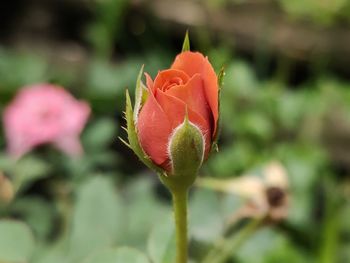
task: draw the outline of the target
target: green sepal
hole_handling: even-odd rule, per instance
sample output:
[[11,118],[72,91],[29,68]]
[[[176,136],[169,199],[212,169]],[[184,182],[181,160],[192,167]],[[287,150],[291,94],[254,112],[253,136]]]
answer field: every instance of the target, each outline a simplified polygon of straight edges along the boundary
[[189,121],[186,113],[184,122],[175,129],[169,141],[168,153],[171,163],[171,175],[166,177],[161,177],[162,182],[173,191],[186,190],[194,183],[199,169],[203,162],[205,145],[204,137],[200,129]]
[[190,43],[188,30],[187,29],[185,36],[182,47],[182,52],[189,51],[190,51]]
[[217,129],[212,143],[211,152],[215,151],[217,152],[219,151],[218,142],[218,138],[221,131],[221,108],[221,92],[223,84],[224,84],[225,68],[226,67],[222,66],[219,73],[218,74],[218,115],[219,116],[217,125]]
[[222,66],[220,70],[218,75],[218,79],[219,91],[220,91],[223,85],[224,77],[226,73],[225,72],[225,66]]
[[128,143],[121,139],[127,146],[131,148],[138,157],[146,166],[155,171],[159,174],[164,174],[165,172],[163,169],[155,165],[150,158],[144,151],[141,146],[139,142],[134,118],[134,114],[130,97],[128,90],[126,90],[126,104],[125,117],[127,124],[126,130],[128,135]]
[[133,117],[135,122],[137,121],[138,114],[142,105],[145,101],[147,97],[147,91],[145,86],[142,82],[142,77],[144,66],[143,64],[139,72],[137,79],[135,93],[135,100]]

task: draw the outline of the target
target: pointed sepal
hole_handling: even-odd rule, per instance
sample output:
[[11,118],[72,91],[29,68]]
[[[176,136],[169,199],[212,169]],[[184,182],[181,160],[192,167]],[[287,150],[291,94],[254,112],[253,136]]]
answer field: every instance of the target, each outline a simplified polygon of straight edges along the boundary
[[148,94],[148,92],[145,86],[142,81],[142,78],[144,66],[143,64],[139,72],[136,83],[135,95],[135,99],[134,110],[133,116],[135,124],[137,123],[138,115],[141,108],[143,104],[147,98]]
[[182,52],[189,51],[190,51],[190,43],[188,30],[187,29],[185,36],[182,47]]
[[218,80],[218,88],[219,86],[218,93],[218,109],[219,113],[218,115],[219,117],[217,127],[218,127],[215,135],[214,136],[212,143],[211,152],[215,151],[218,152],[219,150],[218,143],[218,139],[221,129],[221,113],[220,115],[221,107],[221,94],[223,83],[224,85],[225,68],[226,67],[222,66],[219,73],[217,78]]
[[158,173],[158,174],[162,175],[166,172],[163,169],[155,165],[147,154],[145,153],[140,144],[139,141],[135,124],[134,115],[134,114],[130,97],[128,90],[126,90],[126,104],[125,117],[127,124],[128,143],[123,140],[121,141],[124,143],[134,151],[134,152],[138,157],[145,165],[151,169],[152,169]]
[[219,91],[220,91],[223,85],[224,77],[226,73],[225,72],[225,66],[222,66],[219,72],[218,77],[218,81]]
[[196,178],[199,169],[203,163],[205,144],[204,136],[199,127],[189,121],[187,114],[183,123],[176,128],[170,138],[168,148],[168,152],[171,163],[171,175],[165,178],[161,179],[168,187],[174,190],[187,189],[192,185]]

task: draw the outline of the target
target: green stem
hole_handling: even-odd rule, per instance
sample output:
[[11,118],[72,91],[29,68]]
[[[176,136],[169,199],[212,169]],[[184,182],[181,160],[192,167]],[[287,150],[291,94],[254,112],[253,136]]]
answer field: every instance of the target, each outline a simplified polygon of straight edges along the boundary
[[172,193],[173,201],[174,213],[176,232],[176,263],[187,263],[188,254],[187,249],[188,245],[187,236],[187,200],[188,190],[182,190],[180,191],[173,191]]
[[208,254],[202,262],[203,263],[222,263],[224,262],[237,251],[240,246],[256,231],[262,220],[263,219],[255,219],[244,227],[243,229],[229,238],[223,241],[218,245],[221,247],[216,247],[211,251]]

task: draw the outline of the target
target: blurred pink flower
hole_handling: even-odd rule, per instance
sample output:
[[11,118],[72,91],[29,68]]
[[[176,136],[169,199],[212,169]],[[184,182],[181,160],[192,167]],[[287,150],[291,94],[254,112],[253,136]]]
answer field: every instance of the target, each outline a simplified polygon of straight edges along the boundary
[[7,107],[4,112],[3,117],[5,133],[8,144],[8,152],[17,159],[35,147],[42,144],[49,143],[53,143],[57,148],[70,155],[77,156],[82,154],[83,150],[79,138],[79,136],[86,123],[90,113],[90,106],[85,102],[77,100],[62,87],[49,84],[36,84],[22,88],[11,103]]

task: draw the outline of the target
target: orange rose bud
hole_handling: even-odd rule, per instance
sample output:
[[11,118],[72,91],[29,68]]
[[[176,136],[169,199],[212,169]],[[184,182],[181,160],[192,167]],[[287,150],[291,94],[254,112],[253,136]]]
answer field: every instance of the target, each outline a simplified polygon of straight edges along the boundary
[[164,70],[159,72],[154,81],[146,74],[147,97],[144,102],[136,108],[135,122],[137,134],[140,145],[145,153],[149,156],[153,163],[167,171],[171,171],[172,167],[171,157],[168,151],[171,136],[179,125],[183,124],[187,113],[189,122],[198,128],[203,137],[204,145],[204,160],[208,157],[213,141],[216,136],[219,111],[218,108],[218,95],[219,91],[218,82],[218,78],[208,59],[198,52],[185,51],[178,55],[175,60],[170,69]]

